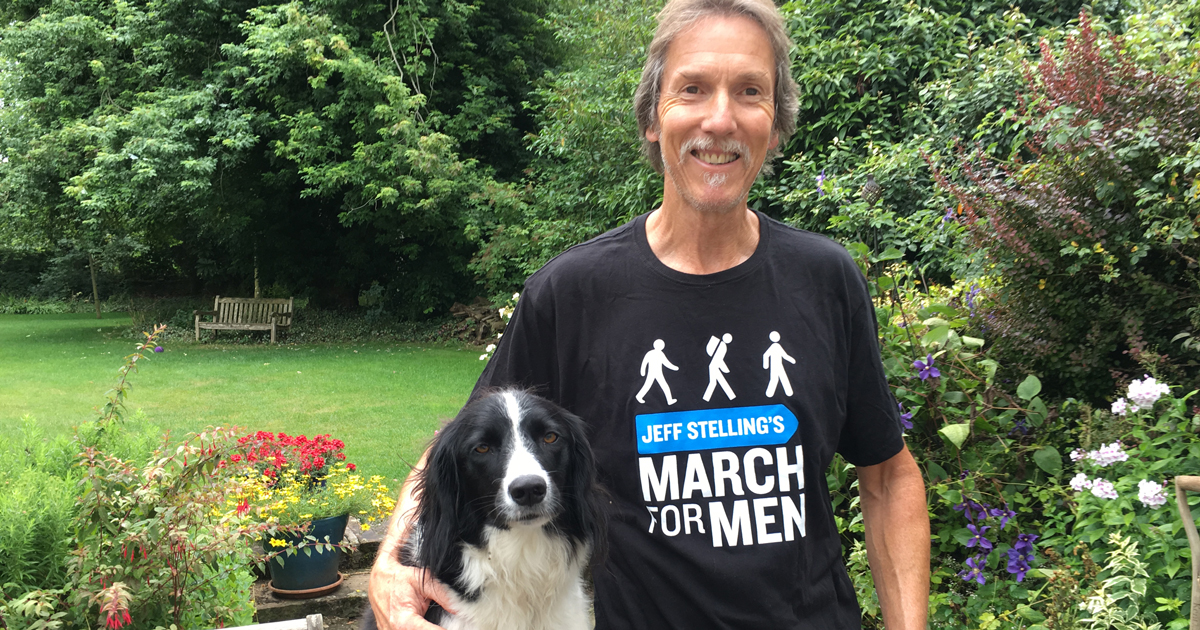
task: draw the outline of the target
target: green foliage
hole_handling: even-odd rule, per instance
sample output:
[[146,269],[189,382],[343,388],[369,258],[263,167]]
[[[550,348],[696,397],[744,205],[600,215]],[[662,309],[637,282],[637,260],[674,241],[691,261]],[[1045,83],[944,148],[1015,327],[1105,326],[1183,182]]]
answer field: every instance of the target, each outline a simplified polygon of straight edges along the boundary
[[1138,544],[1129,537],[1122,537],[1120,531],[1112,531],[1107,540],[1112,549],[1108,553],[1108,560],[1104,568],[1109,575],[1101,583],[1095,594],[1089,597],[1086,606],[1090,616],[1081,620],[1081,624],[1090,630],[1102,629],[1127,630],[1158,630],[1161,626],[1152,615],[1142,614],[1141,605],[1145,597],[1149,577],[1146,564],[1138,556]]
[[[223,474],[217,463],[236,449],[237,432],[219,429],[189,437],[177,446],[166,443],[141,466],[86,447],[80,454],[83,476],[79,483],[79,510],[74,521],[75,551],[71,560],[72,587],[67,606],[78,622],[98,612],[103,622],[119,627],[134,620],[135,627],[180,625],[186,616],[207,628],[249,618],[253,609],[244,577],[233,574],[246,571],[254,556],[249,544],[262,530],[220,512],[227,492],[241,487],[233,474]],[[223,592],[230,584],[243,586]]]
[[[1148,70],[1134,61],[1146,52],[1129,52],[1134,45],[1156,45],[1156,38],[1146,36],[1108,37],[1084,15],[1078,33],[1067,38],[1060,52],[1044,41],[1038,73],[1029,72],[1023,107],[1006,112],[985,124],[1021,129],[1013,154],[1000,160],[979,152],[962,152],[962,170],[969,188],[951,182],[939,173],[941,187],[954,195],[975,245],[986,252],[1005,277],[990,327],[1002,352],[1023,369],[1041,373],[1057,396],[1081,393],[1094,402],[1112,388],[1114,375],[1123,380],[1148,369],[1191,387],[1196,385],[1194,349],[1172,347],[1172,339],[1190,336],[1197,287],[1194,267],[1197,256],[1194,217],[1200,210],[1200,144],[1200,95],[1195,68],[1183,76],[1166,75],[1160,68],[1180,67],[1167,56],[1191,49],[1178,43],[1154,48],[1167,62]],[[1169,10],[1161,15],[1157,29],[1182,28]]]
[[538,123],[537,133],[528,139],[535,156],[527,179],[528,195],[488,214],[475,215],[467,234],[480,243],[480,251],[470,265],[496,304],[521,287],[524,279],[556,254],[653,208],[661,194],[661,180],[642,157],[632,101],[654,25],[653,17],[662,5],[661,0],[622,0],[616,3],[593,0],[576,3],[561,3],[548,19],[566,50],[566,59],[560,70],[548,74],[530,98]]
[[[546,1],[432,0],[396,4],[317,0],[276,5],[247,0],[226,0],[201,6],[181,0],[144,0],[116,4],[91,0],[10,6],[12,19],[0,31],[0,207],[0,240],[44,252],[82,252],[122,279],[142,275],[211,285],[214,293],[246,292],[252,275],[327,304],[345,303],[373,281],[382,283],[392,310],[417,317],[472,297],[476,288],[467,264],[476,247],[463,234],[467,213],[489,214],[513,195],[495,176],[518,178],[530,154],[521,145],[535,122],[521,106],[536,79],[557,62],[558,45],[538,17],[546,11]],[[57,283],[79,292],[78,282]]]
[[[1158,616],[1149,623],[1171,624],[1189,595],[1188,550],[1177,513],[1159,503],[1145,504],[1139,497],[1141,481],[1169,484],[1171,477],[1200,468],[1200,420],[1192,406],[1192,396],[1163,396],[1154,407],[1119,417],[1072,400],[1056,403],[1046,395],[1042,380],[1032,374],[1009,380],[990,343],[971,334],[974,319],[989,308],[984,286],[962,283],[950,288],[925,284],[910,265],[899,261],[895,249],[874,255],[862,244],[849,246],[866,272],[875,301],[885,370],[909,428],[905,438],[926,480],[933,541],[931,622],[948,627],[1077,627],[1088,598],[1096,595],[1111,572],[1102,572],[1097,565],[1112,547],[1105,537],[1116,528],[1134,534],[1139,541],[1139,557],[1150,574],[1131,603]],[[864,606],[864,626],[879,627],[876,597],[861,550],[862,526],[851,467],[836,461],[827,476],[855,587]],[[1081,453],[1114,443],[1125,460],[1094,469],[1113,483],[1114,499],[1074,490],[1068,479],[1086,464]]]
[[[1129,458],[1104,466],[1081,457],[1074,468],[1076,474],[1110,482],[1118,498],[1102,498],[1095,490],[1068,494],[1069,487],[1061,489],[1071,510],[1046,519],[1047,543],[1063,548],[1081,542],[1094,549],[1118,550],[1109,536],[1117,529],[1132,534],[1139,542],[1138,559],[1153,577],[1138,587],[1136,601],[1128,602],[1146,608],[1155,599],[1186,599],[1190,591],[1190,562],[1184,529],[1170,492],[1165,492],[1166,502],[1159,506],[1146,505],[1140,498],[1139,484],[1147,480],[1167,486],[1171,477],[1200,469],[1200,419],[1192,406],[1195,391],[1182,396],[1164,396],[1150,409],[1119,416],[1103,411],[1089,411],[1079,421],[1076,436],[1082,451],[1096,449],[1114,441]],[[1103,592],[1114,598],[1113,584],[1101,583],[1095,596]],[[1093,560],[1098,562],[1103,558],[1094,553]]]
[[38,468],[10,465],[4,466],[0,483],[0,584],[5,597],[35,589],[61,589],[67,582],[66,558],[70,550],[69,542],[75,499],[72,480]]

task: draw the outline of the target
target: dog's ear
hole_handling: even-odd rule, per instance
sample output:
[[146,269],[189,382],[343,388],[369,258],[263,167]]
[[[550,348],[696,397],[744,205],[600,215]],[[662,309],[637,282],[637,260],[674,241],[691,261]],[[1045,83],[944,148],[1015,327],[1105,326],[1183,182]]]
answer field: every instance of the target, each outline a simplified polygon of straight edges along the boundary
[[455,545],[463,526],[460,521],[465,511],[462,504],[465,500],[458,469],[456,447],[456,423],[452,422],[441,430],[431,446],[425,467],[420,474],[414,491],[415,497],[419,502],[417,521],[420,528],[420,543],[416,555],[417,564],[429,569],[440,579],[446,579],[450,573],[455,573]]
[[594,557],[602,554],[605,537],[605,493],[599,485],[595,457],[587,437],[587,428],[582,419],[560,408],[557,412],[561,421],[570,429],[572,454],[568,470],[569,498],[565,514],[570,532],[592,547]]

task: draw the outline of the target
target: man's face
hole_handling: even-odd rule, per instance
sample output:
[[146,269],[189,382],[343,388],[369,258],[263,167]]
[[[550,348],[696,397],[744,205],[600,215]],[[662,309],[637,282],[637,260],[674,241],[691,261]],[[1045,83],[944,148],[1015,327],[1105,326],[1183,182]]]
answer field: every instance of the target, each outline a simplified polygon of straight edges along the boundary
[[666,173],[664,201],[674,195],[693,208],[705,212],[726,212],[741,208],[769,150],[775,147],[779,139],[772,130],[774,114],[774,60],[766,32],[750,18],[713,16],[700,19],[693,26],[676,37],[668,49],[659,102],[657,127],[646,132],[647,140],[659,143]]

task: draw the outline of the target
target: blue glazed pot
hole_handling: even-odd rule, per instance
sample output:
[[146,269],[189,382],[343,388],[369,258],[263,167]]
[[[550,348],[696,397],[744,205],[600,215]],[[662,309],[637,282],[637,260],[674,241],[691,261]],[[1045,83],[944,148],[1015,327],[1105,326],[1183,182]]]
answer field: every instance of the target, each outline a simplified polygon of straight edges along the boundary
[[[299,549],[293,554],[282,554],[272,559],[270,564],[271,586],[275,589],[290,591],[299,591],[315,589],[331,585],[338,581],[338,569],[342,554],[340,549],[327,550],[309,546],[311,553],[306,555],[305,549]],[[308,532],[319,541],[324,542],[327,536],[330,544],[338,544],[342,542],[349,514],[313,520]],[[276,538],[284,540],[291,546],[299,545],[305,539],[301,536],[279,534]],[[266,540],[263,547],[269,551],[275,551]]]

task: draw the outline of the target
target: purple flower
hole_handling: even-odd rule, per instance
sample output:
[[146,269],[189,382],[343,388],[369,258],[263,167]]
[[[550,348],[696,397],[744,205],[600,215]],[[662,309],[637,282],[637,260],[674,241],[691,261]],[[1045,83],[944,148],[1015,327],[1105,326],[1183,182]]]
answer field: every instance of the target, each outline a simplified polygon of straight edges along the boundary
[[816,184],[819,195],[819,198],[825,194],[823,190],[823,183],[826,178],[824,167],[821,172],[816,179]]
[[983,573],[985,555],[978,554],[967,559],[965,564],[969,568],[957,573],[963,580],[968,582],[973,580],[982,585],[986,584],[986,579]]
[[936,378],[940,377],[940,371],[934,365],[934,361],[931,354],[927,354],[926,361],[917,360],[913,362],[913,367],[918,370],[918,375],[921,380],[926,380],[931,377]]
[[1039,536],[1035,534],[1019,534],[1012,548],[1007,551],[1008,558],[1007,571],[1017,576],[1017,583],[1022,581],[1034,558],[1034,549],[1033,544]]
[[983,536],[991,526],[977,526],[973,524],[969,524],[967,528],[974,535],[966,544],[967,547],[974,547],[978,545],[981,549],[986,549],[989,553],[993,548],[993,544]]
[[1034,550],[1033,543],[1039,536],[1035,534],[1019,534],[1013,548],[1026,555],[1032,557]]
[[156,353],[160,353],[164,351],[164,348],[161,346],[156,346],[153,351]]
[[1016,515],[1015,511],[1011,510],[1007,504],[1002,508],[995,508],[990,511],[990,515],[994,517],[999,517],[1001,520],[1000,527],[1002,531],[1005,528],[1009,520],[1015,517]]
[[905,430],[910,430],[914,427],[912,421],[913,413],[911,412],[905,412],[902,403],[898,403],[899,409],[901,412],[900,421]]
[[1030,567],[1025,556],[1014,547],[1008,550],[1007,555],[1008,555],[1007,570],[1010,574],[1014,574],[1017,576],[1016,580],[1018,583],[1022,581]]

